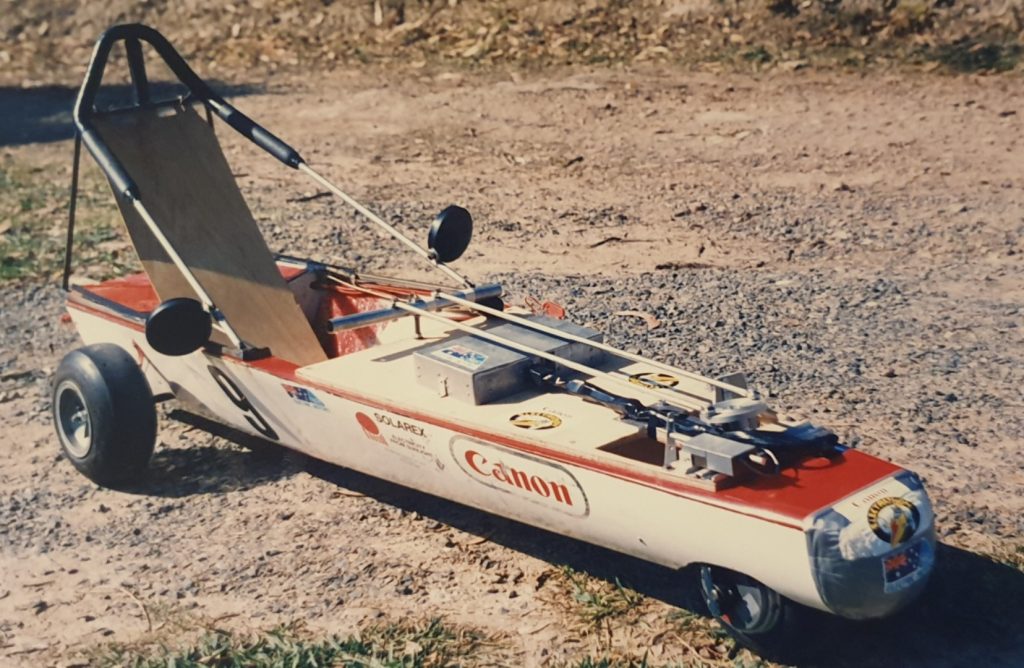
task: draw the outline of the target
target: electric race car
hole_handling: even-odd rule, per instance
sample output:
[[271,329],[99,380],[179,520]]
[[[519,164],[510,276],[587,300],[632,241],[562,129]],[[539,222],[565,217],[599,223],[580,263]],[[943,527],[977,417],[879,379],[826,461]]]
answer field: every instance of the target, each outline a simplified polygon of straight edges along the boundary
[[[600,333],[561,318],[557,308],[542,314],[504,304],[500,284],[475,284],[450,267],[471,241],[472,219],[465,209],[452,205],[437,215],[422,246],[357,202],[308,164],[297,151],[213,93],[158,32],[141,24],[111,27],[99,40],[73,113],[77,132],[65,282],[68,311],[86,345],[69,353],[60,364],[53,388],[53,414],[63,453],[83,474],[101,485],[116,486],[141,477],[153,452],[158,429],[155,402],[172,399],[201,408],[225,424],[335,464],[672,568],[696,566],[708,610],[742,643],[760,650],[779,641],[799,610],[810,608],[857,620],[890,615],[920,594],[933,567],[936,541],[931,503],[917,474],[848,447],[822,425],[784,420],[749,388],[743,375],[710,378],[606,345]],[[373,275],[312,260],[271,254],[240,192],[213,131],[219,121],[346,202],[445,276],[436,284]],[[82,143],[108,178],[145,272],[94,284],[71,284],[74,202]],[[96,103],[110,51],[124,44],[136,103],[122,108],[98,109]],[[152,100],[142,47],[156,51],[188,92],[172,100]]]

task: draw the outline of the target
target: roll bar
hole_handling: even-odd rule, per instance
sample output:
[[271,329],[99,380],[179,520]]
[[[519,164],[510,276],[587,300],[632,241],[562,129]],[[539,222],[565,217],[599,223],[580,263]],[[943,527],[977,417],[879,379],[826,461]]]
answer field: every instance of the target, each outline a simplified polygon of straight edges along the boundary
[[191,68],[172,45],[157,30],[141,24],[121,24],[106,30],[96,43],[85,78],[74,107],[73,118],[78,133],[90,153],[113,183],[120,196],[136,200],[139,196],[136,185],[90,123],[90,119],[98,113],[94,106],[112,47],[119,42],[124,42],[133,86],[136,106],[152,106],[141,42],[150,44],[171,71],[188,90],[191,98],[198,100],[238,132],[286,165],[294,169],[304,162],[298,151],[258,124],[215,93]]
[[[170,70],[189,91],[188,98],[203,102],[208,114],[215,114],[235,130],[287,166],[305,174],[350,205],[369,220],[422,257],[436,268],[468,287],[473,287],[469,280],[449,267],[434,255],[355,200],[307,164],[298,151],[238,110],[214,92],[191,68],[172,45],[157,30],[141,24],[121,24],[106,30],[96,43],[85,78],[74,107],[73,116],[76,132],[63,286],[67,291],[69,284],[80,156],[82,142],[109,179],[117,194],[137,210],[143,209],[137,185],[91,123],[93,117],[102,113],[94,108],[112,47],[119,42],[124,42],[132,82],[136,108],[156,107],[176,100],[152,102],[142,49],[142,41],[152,46]],[[175,251],[161,241],[164,247],[194,288],[197,284],[187,267],[177,261]],[[147,225],[153,226],[152,221],[144,214]],[[196,292],[205,298],[200,287]]]

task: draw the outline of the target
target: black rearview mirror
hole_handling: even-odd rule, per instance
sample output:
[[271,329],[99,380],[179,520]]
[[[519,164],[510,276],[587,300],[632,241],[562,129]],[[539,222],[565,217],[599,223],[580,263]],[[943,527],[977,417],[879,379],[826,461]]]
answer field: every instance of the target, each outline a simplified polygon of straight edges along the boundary
[[152,348],[165,355],[172,356],[186,355],[197,350],[209,341],[212,331],[212,320],[210,314],[199,301],[189,298],[174,298],[165,301],[152,311],[146,320],[145,331],[147,341]]
[[466,209],[452,204],[438,214],[430,228],[428,236],[428,247],[433,251],[436,258],[439,262],[446,263],[456,260],[462,255],[470,243],[473,225],[471,216]]

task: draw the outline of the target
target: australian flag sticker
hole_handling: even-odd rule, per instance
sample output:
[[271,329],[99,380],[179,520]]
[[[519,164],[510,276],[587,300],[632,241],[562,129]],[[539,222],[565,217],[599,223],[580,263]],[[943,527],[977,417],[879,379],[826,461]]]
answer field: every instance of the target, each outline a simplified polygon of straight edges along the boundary
[[327,411],[326,407],[323,403],[312,391],[302,387],[286,384],[282,384],[282,386],[291,398],[296,402],[300,404],[320,410]]

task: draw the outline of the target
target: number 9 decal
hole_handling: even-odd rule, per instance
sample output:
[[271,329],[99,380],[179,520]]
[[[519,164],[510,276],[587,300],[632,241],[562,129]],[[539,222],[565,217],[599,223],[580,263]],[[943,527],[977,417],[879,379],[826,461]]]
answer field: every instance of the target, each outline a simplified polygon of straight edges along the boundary
[[279,437],[276,432],[249,401],[234,382],[221,370],[214,366],[208,365],[209,372],[227,397],[241,410],[246,413],[245,418],[248,423],[261,434],[267,438],[277,441]]

